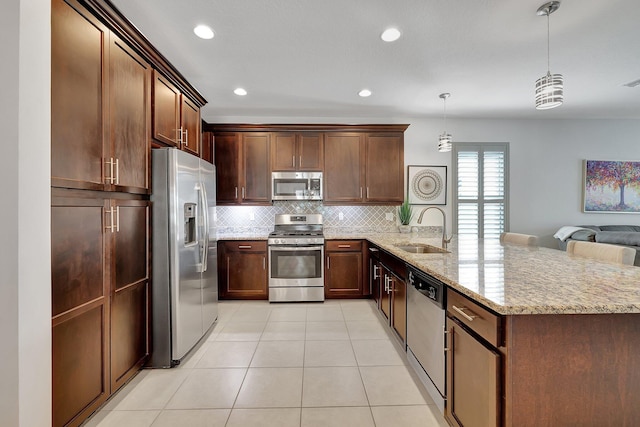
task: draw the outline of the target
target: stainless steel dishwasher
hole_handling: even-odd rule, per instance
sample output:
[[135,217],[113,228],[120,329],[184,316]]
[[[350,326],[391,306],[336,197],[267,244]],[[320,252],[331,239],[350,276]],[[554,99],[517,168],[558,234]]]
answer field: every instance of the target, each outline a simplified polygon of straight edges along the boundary
[[444,413],[445,393],[445,326],[446,286],[440,281],[412,267],[408,267],[407,306],[407,355],[409,362],[416,372],[430,395],[442,413]]

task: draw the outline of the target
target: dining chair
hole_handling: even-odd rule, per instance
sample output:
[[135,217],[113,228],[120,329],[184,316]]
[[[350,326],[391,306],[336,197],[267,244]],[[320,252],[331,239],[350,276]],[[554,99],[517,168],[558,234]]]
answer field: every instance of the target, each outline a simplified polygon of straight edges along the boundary
[[525,234],[508,232],[503,232],[500,236],[500,243],[510,243],[522,245],[533,246],[538,246],[538,238],[537,236]]
[[569,241],[567,245],[567,253],[578,256],[614,262],[619,264],[630,265],[634,265],[636,250],[628,247],[621,246],[602,243],[579,241]]

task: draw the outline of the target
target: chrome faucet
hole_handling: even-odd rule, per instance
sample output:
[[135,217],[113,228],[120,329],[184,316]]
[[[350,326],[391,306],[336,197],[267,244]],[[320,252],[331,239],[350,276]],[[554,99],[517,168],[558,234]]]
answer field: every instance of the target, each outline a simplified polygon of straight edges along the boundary
[[422,223],[423,216],[425,212],[431,209],[436,209],[442,213],[443,219],[442,242],[442,248],[445,249],[447,248],[447,244],[451,242],[452,236],[448,238],[446,236],[446,216],[445,212],[441,208],[433,206],[430,206],[422,210],[417,221],[418,225]]

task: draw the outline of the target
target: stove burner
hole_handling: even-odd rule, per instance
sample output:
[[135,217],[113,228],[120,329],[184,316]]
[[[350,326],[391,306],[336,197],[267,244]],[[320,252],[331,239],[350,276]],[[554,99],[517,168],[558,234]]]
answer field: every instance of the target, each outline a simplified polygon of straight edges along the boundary
[[280,214],[276,215],[274,231],[269,234],[268,245],[323,245],[324,243],[322,220],[322,215],[316,214],[299,215]]

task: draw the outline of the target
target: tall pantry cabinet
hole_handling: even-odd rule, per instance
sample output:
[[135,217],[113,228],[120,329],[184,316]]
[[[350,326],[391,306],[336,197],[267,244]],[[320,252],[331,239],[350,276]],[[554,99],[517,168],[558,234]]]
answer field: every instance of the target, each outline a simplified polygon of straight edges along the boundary
[[[52,0],[51,41],[51,144],[52,344],[53,426],[78,426],[108,398],[143,366],[150,354],[150,200],[150,161],[152,134],[152,77],[158,67],[178,75],[124,17],[103,0]],[[199,106],[196,102],[197,118],[192,141],[199,141]],[[184,83],[180,90],[191,87]]]
[[149,189],[151,67],[146,61],[78,3],[53,0],[52,5],[52,231],[52,306],[53,426],[77,425],[144,364],[149,354],[149,304],[150,288],[149,265],[149,201],[134,194],[147,194]]

